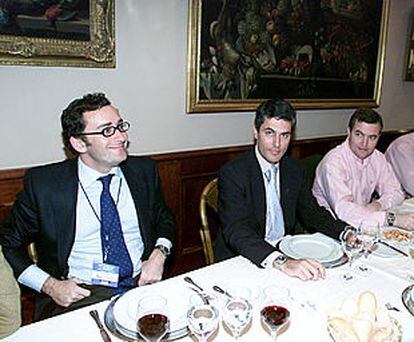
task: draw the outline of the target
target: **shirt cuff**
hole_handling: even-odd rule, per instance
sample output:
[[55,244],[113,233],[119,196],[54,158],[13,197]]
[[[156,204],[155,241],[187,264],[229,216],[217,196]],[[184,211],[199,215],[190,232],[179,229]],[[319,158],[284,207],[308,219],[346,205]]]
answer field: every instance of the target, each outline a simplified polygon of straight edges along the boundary
[[270,254],[262,261],[261,266],[266,269],[269,269],[274,268],[273,264],[275,260],[278,256],[279,256],[283,254],[277,251],[275,251]]
[[22,272],[18,278],[18,282],[35,290],[39,292],[40,293],[44,283],[50,276],[50,275],[41,269],[36,265],[31,265]]
[[170,251],[172,247],[172,245],[171,241],[165,238],[158,238],[156,242],[155,246],[157,246],[161,245],[168,249]]

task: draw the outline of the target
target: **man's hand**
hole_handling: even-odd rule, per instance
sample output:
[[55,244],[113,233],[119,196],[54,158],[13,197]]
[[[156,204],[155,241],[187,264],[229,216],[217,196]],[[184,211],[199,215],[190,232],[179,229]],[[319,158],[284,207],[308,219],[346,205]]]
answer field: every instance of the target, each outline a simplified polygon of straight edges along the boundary
[[298,260],[288,259],[281,267],[281,271],[290,276],[294,276],[299,278],[304,281],[311,280],[325,279],[325,270],[324,266],[320,263],[314,260],[310,259],[302,259]]
[[91,292],[90,291],[79,286],[80,282],[78,279],[58,280],[50,276],[45,282],[42,287],[42,292],[48,295],[59,305],[63,307],[69,307],[71,304],[84,298],[90,296]]
[[155,248],[151,254],[148,260],[144,261],[143,262],[138,284],[140,286],[157,282],[161,280],[164,268],[164,265],[166,258],[162,252],[159,249]]
[[395,220],[394,225],[400,227],[404,228],[408,230],[414,230],[414,214],[395,214]]
[[371,211],[381,211],[382,209],[382,208],[381,204],[377,201],[372,201],[372,202],[367,204],[365,207]]

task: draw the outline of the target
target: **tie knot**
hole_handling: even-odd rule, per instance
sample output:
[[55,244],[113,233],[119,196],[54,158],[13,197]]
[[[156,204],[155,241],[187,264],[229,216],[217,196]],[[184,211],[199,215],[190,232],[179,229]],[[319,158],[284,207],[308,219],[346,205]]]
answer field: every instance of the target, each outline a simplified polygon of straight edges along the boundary
[[105,189],[109,189],[109,186],[113,176],[115,175],[113,174],[108,174],[108,175],[101,177],[98,178],[98,180],[102,182],[104,190]]

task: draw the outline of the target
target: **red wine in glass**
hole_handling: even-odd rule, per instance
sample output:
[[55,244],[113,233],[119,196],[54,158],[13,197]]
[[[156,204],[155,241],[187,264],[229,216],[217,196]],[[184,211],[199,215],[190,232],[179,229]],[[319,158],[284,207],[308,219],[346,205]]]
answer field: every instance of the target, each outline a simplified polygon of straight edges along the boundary
[[141,335],[146,341],[152,341],[156,342],[160,340],[167,333],[169,325],[169,321],[168,317],[162,314],[148,314],[139,318],[137,325],[138,331]]
[[262,320],[268,327],[270,329],[273,340],[276,340],[277,331],[286,324],[287,324],[289,320],[290,314],[289,310],[282,306],[274,305],[270,305],[264,307],[261,311],[261,316]]

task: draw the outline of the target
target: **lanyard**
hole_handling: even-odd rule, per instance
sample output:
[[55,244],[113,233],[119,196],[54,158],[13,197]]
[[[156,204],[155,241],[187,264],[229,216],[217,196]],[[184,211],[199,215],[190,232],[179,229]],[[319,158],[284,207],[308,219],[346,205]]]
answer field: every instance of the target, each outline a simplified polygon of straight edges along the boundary
[[[93,205],[81,181],[79,179],[79,184],[84,194],[87,201],[95,216],[101,225],[102,227],[102,221]],[[109,250],[109,246],[108,243],[109,239],[109,235],[107,231],[105,231],[104,234],[104,242],[103,261],[105,262],[107,258]],[[122,186],[122,177],[120,180],[118,189],[117,194],[117,199],[115,204],[116,208],[119,202],[120,194]],[[111,222],[110,226],[113,223]]]

